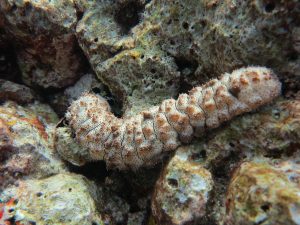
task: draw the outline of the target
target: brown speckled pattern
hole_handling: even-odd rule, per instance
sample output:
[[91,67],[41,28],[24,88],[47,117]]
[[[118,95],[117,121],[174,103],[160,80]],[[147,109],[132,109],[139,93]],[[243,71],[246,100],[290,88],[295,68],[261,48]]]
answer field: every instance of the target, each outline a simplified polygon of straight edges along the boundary
[[85,149],[89,149],[90,158],[95,159],[104,159],[109,168],[117,168],[121,170],[130,169],[136,169],[142,166],[154,165],[161,156],[163,152],[175,150],[182,143],[188,143],[192,140],[194,136],[199,136],[209,129],[216,128],[222,123],[229,120],[235,116],[255,109],[271,101],[280,94],[281,85],[277,78],[272,71],[263,67],[249,67],[233,71],[231,74],[225,74],[219,79],[214,79],[202,86],[194,88],[187,94],[180,94],[177,100],[173,99],[164,100],[160,106],[153,107],[134,116],[129,118],[117,118],[110,112],[110,108],[107,102],[102,98],[94,94],[86,93],[77,100],[72,103],[66,115],[68,121],[70,126],[75,132],[77,142]]

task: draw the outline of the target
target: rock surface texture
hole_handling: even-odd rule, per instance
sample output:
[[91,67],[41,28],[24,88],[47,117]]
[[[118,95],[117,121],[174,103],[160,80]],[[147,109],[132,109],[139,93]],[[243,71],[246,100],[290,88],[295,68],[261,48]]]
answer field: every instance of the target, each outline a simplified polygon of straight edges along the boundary
[[8,101],[0,106],[0,192],[10,184],[14,184],[18,179],[31,178],[40,178],[66,171],[66,168],[63,162],[58,156],[54,150],[53,145],[55,126],[58,120],[56,115],[51,108],[47,105],[36,102],[24,106],[20,106],[16,102]]
[[[67,224],[104,225],[103,221],[98,213],[94,199],[97,199],[95,184],[88,181],[83,177],[79,175],[65,174],[60,174],[45,179],[37,180],[20,181],[17,187],[10,188],[1,194],[0,198],[3,199],[2,210],[0,204],[0,210],[3,214],[3,220],[8,222],[13,221],[20,224],[52,224],[63,225]],[[6,204],[13,199],[14,204]]]
[[300,198],[299,194],[300,190],[300,181],[299,183],[300,173],[299,158],[296,163],[289,161],[284,161],[273,166],[263,163],[257,163],[253,162],[249,163],[243,163],[234,174],[229,185],[226,201],[226,211],[227,213],[226,224],[243,224],[247,225],[254,224],[264,224],[269,225],[282,224],[291,225],[300,223],[299,210],[300,212]]
[[157,219],[157,224],[179,225],[196,223],[197,221],[202,220],[206,213],[206,205],[208,201],[210,192],[213,187],[213,181],[211,173],[200,164],[188,159],[185,154],[178,154],[173,157],[165,168],[157,182],[153,196],[152,205],[153,216]]
[[300,165],[300,0],[69,0],[0,0],[0,225],[193,225],[300,225],[300,220]]
[[70,0],[64,1],[46,1],[42,0],[36,1],[29,0],[15,1],[4,0],[0,2],[0,14],[4,14],[4,29],[11,38],[16,54],[23,81],[27,84],[35,87],[50,88],[60,88],[74,83],[79,76],[83,66],[84,59],[81,54],[73,30],[75,29],[77,18],[74,2]]
[[291,91],[299,89],[300,70],[299,51],[300,3],[296,0],[253,0],[247,1],[239,0],[235,1],[203,0],[199,1],[189,0],[183,3],[181,0],[171,1],[155,0],[151,1],[137,0],[122,0],[120,1],[90,2],[78,1],[78,6],[84,15],[76,26],[76,34],[80,44],[99,78],[112,89],[113,94],[124,99],[127,113],[136,112],[157,104],[166,98],[173,97],[181,91],[198,85],[225,72],[249,65],[260,65],[273,68]]

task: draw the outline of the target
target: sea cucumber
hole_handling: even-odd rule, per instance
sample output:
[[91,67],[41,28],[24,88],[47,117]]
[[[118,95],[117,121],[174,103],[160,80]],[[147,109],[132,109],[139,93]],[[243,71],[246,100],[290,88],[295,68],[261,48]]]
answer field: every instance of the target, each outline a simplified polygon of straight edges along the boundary
[[239,69],[234,71],[230,74],[226,73],[218,79],[214,79],[202,86],[193,88],[188,94],[180,94],[177,100],[173,99],[164,100],[160,106],[156,106],[149,109],[129,118],[117,118],[111,113],[109,105],[106,100],[96,94],[88,93],[83,94],[80,98],[72,103],[66,114],[66,119],[74,132],[76,141],[82,148],[82,150],[87,151],[90,159],[104,159],[109,169],[116,168],[122,170],[131,169],[135,170],[142,166],[152,165],[158,162],[164,152],[175,150],[179,145],[191,142],[194,137],[199,137],[209,130],[218,127],[222,123],[231,119],[236,116],[253,110],[265,104],[270,102],[280,94],[281,90],[281,84],[277,77],[272,70],[262,67],[249,67]]

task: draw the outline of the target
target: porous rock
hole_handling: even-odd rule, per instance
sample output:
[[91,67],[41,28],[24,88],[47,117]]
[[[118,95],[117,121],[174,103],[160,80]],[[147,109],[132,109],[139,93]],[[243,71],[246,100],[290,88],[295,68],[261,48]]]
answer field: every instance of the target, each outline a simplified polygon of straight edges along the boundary
[[0,79],[0,102],[5,102],[3,101],[9,100],[14,101],[20,104],[32,103],[35,99],[38,99],[38,96],[29,88],[24,85],[19,84],[11,82],[6,80]]
[[11,101],[7,101],[0,106],[0,191],[1,191],[10,184],[14,184],[18,179],[31,178],[40,178],[49,176],[61,172],[66,171],[65,165],[62,161],[56,154],[53,147],[53,135],[58,118],[51,108],[47,105],[36,102],[23,106]]
[[235,172],[228,188],[226,202],[226,220],[225,224],[232,225],[244,224],[247,225],[253,224],[280,225],[295,225],[300,223],[300,172],[299,159],[295,162],[291,161],[284,161],[274,165],[258,162],[244,162]]
[[76,34],[80,44],[98,77],[111,89],[113,93],[125,102],[125,113],[129,115],[133,112],[140,111],[166,98],[173,97],[179,93],[228,71],[244,66],[253,65],[259,65],[273,68],[285,85],[286,89],[295,91],[299,89],[299,40],[299,2],[295,0],[286,0],[282,1],[270,0],[232,1],[204,0],[198,1],[190,0],[184,3],[180,0],[172,1],[155,0],[151,1],[143,1],[122,0],[118,1],[92,2],[78,1],[77,5],[84,15],[77,25]]
[[[97,225],[102,225],[104,224],[99,213],[98,213],[96,204],[97,196],[96,187],[94,183],[88,181],[87,179],[80,175],[62,173],[48,178],[37,180],[32,179],[18,182],[18,186],[11,187],[7,189],[1,194],[0,198],[2,201],[2,209],[0,209],[4,221],[15,221],[21,224],[46,224],[69,225],[74,224]],[[14,204],[6,204],[13,198]]]
[[192,224],[204,217],[206,213],[206,205],[209,199],[209,194],[213,187],[213,182],[211,173],[202,166],[201,164],[194,161],[190,161],[186,154],[176,154],[170,161],[162,173],[156,184],[152,200],[152,204],[151,206],[153,215],[158,224],[172,224],[177,225]]
[[[77,4],[83,9],[83,17],[79,22],[76,29],[76,34],[80,45],[84,51],[97,75],[110,89],[114,95],[125,102],[125,109],[132,108],[132,111],[140,111],[144,108],[158,103],[163,99],[176,95],[179,79],[179,73],[173,60],[158,47],[145,37],[145,46],[136,44],[136,39],[141,38],[131,34],[131,28],[138,24],[141,18],[141,14],[146,4],[145,0],[132,1],[132,0],[113,1],[101,2],[92,1],[92,6],[87,7],[81,2]],[[146,28],[142,35],[148,36]],[[149,29],[153,29],[150,24]]]
[[60,88],[74,83],[81,74],[85,61],[80,52],[74,33],[74,29],[77,22],[77,16],[75,6],[73,0],[61,1],[41,1],[43,0],[35,1],[32,0],[12,1],[5,0],[0,2],[0,12],[4,17],[4,28],[13,43],[23,80],[28,85],[46,88]]

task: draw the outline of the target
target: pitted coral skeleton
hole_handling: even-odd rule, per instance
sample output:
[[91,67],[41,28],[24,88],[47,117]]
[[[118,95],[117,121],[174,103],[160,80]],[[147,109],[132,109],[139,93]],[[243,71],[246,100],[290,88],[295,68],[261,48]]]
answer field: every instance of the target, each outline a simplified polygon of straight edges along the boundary
[[155,106],[132,117],[128,118],[117,118],[110,111],[110,107],[105,99],[95,94],[87,93],[83,94],[80,98],[72,103],[66,114],[66,118],[75,135],[75,139],[89,160],[99,160],[103,159],[106,161],[108,168],[117,168],[121,170],[132,169],[138,169],[139,167],[153,165],[161,158],[163,152],[175,150],[180,145],[184,143],[190,143],[194,137],[200,137],[206,130],[215,128],[224,122],[229,120],[236,116],[253,110],[265,104],[270,102],[280,94],[281,89],[281,85],[279,81],[272,71],[263,67],[249,67],[233,71],[231,74],[226,73],[219,79],[214,79],[202,86],[193,88],[188,94],[180,94],[177,100],[173,99],[164,100],[160,106]]

